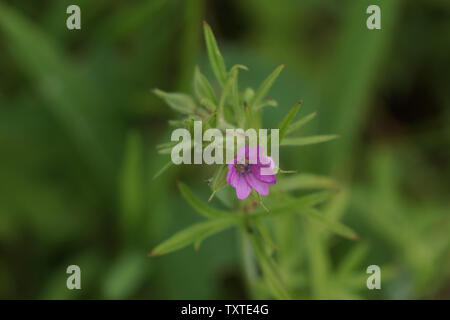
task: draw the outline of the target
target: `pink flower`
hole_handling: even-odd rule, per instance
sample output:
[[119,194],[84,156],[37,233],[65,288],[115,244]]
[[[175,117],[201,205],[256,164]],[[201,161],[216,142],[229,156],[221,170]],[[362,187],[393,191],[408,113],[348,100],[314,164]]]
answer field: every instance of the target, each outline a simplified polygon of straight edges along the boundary
[[273,173],[274,165],[272,158],[263,155],[260,147],[258,146],[250,147],[245,144],[237,153],[236,157],[233,162],[228,164],[229,170],[227,176],[227,183],[234,187],[236,190],[236,194],[239,199],[246,199],[249,195],[253,187],[259,194],[266,196],[269,194],[269,185],[274,185],[276,182],[276,177]]

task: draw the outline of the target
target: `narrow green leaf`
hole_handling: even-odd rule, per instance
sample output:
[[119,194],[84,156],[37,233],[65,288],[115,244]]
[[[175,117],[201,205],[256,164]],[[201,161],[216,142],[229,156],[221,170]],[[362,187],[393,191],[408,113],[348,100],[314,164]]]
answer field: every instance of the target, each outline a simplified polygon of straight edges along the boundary
[[277,184],[273,186],[273,190],[286,191],[301,189],[328,189],[337,188],[337,183],[334,179],[327,177],[320,176],[311,174],[297,174],[299,175],[290,176],[280,180]]
[[294,138],[287,138],[283,140],[280,144],[282,146],[299,146],[322,143],[333,140],[340,137],[338,136],[340,135],[319,135],[317,136],[302,137]]
[[266,78],[256,92],[252,100],[251,101],[251,106],[255,106],[259,104],[262,100],[268,93],[274,82],[281,72],[285,66],[286,65],[280,65]]
[[317,113],[318,112],[315,112],[303,117],[297,121],[291,124],[288,128],[286,132],[286,135],[291,133],[299,129],[316,117]]
[[260,105],[255,106],[255,110],[259,110],[264,108],[265,107],[277,107],[278,105],[277,101],[273,100],[275,99],[270,99],[268,100],[263,100]]
[[229,217],[233,216],[233,213],[217,209],[210,207],[203,202],[182,182],[178,182],[178,187],[183,197],[194,210],[200,214],[207,218],[213,218],[224,217],[229,216]]
[[196,108],[195,102],[193,101],[191,97],[185,94],[179,93],[167,93],[163,91],[158,89],[154,89],[153,92],[167,103],[171,107],[175,110],[182,113],[189,114],[194,113]]
[[212,102],[209,98],[204,98],[200,100],[200,104],[210,111],[214,113],[217,108],[217,103]]
[[209,25],[204,20],[204,33],[207,50],[208,55],[210,63],[217,80],[222,87],[225,85],[227,78],[227,73],[225,63],[223,58],[219,50],[216,40],[212,31]]
[[209,100],[212,104],[213,105],[217,105],[218,101],[215,93],[209,82],[205,76],[201,73],[198,67],[196,67],[194,73],[194,90],[199,101],[201,101],[205,99]]
[[281,144],[282,142],[284,137],[291,123],[295,117],[302,103],[302,101],[298,101],[290,110],[286,115],[281,122],[278,127],[279,131],[279,140]]
[[315,208],[309,208],[303,207],[305,208],[299,208],[297,211],[319,222],[326,227],[331,231],[337,234],[352,240],[356,240],[360,238],[355,231],[339,222],[330,220],[328,219]]
[[192,243],[199,243],[201,240],[230,226],[234,223],[234,220],[225,218],[223,219],[216,219],[200,223],[195,224],[177,233],[153,249],[149,254],[149,256],[156,256],[166,254],[182,248]]

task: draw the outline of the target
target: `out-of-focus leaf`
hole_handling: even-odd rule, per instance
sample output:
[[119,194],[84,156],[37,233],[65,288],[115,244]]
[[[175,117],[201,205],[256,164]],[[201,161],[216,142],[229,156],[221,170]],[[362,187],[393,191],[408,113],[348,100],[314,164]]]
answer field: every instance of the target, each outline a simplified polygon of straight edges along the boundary
[[289,191],[299,189],[329,189],[338,187],[337,183],[334,179],[327,177],[310,174],[297,174],[299,175],[290,176],[279,180],[277,184],[273,186],[273,190],[285,191]]
[[142,142],[139,135],[135,132],[131,132],[128,136],[126,144],[124,159],[121,173],[119,186],[120,188],[121,220],[120,225],[129,232],[128,236],[131,236],[139,224],[139,218],[143,211],[143,183],[142,179],[143,173],[143,158]]
[[258,89],[253,97],[253,98],[250,103],[252,107],[255,106],[259,105],[262,100],[268,93],[274,82],[277,78],[285,66],[286,65],[280,65],[266,78]]
[[339,135],[320,135],[316,136],[303,137],[293,138],[287,138],[283,140],[280,144],[282,146],[299,146],[322,143],[333,140],[339,138]]
[[307,123],[313,119],[314,119],[317,114],[317,112],[313,112],[313,113],[303,117],[290,125],[286,132],[286,135],[291,133],[299,129],[305,125]]
[[326,227],[331,231],[342,236],[352,240],[356,240],[360,238],[352,229],[344,225],[339,222],[330,220],[328,219],[316,209],[308,207],[304,207],[297,210],[297,211],[308,216],[308,217],[319,222]]
[[233,213],[217,209],[210,207],[199,199],[184,183],[178,181],[178,187],[183,197],[194,210],[198,213],[202,215],[207,218],[232,217]]
[[219,83],[223,88],[227,80],[227,73],[225,63],[217,45],[217,43],[213,33],[209,25],[204,21],[204,33],[207,50],[208,55],[211,66],[214,73]]
[[222,230],[232,225],[235,221],[229,218],[221,218],[195,224],[177,233],[153,249],[149,254],[149,256],[156,256],[166,254],[182,248],[192,243],[198,243],[202,240],[209,236]]
[[192,98],[188,95],[180,93],[167,93],[163,91],[158,89],[154,89],[153,92],[167,103],[171,107],[175,110],[179,112],[187,114],[191,114],[195,112],[196,108],[195,103]]
[[111,270],[106,274],[103,287],[103,294],[108,299],[123,299],[131,296],[142,285],[148,273],[149,261],[142,252],[131,252],[125,251],[124,253],[113,266]]

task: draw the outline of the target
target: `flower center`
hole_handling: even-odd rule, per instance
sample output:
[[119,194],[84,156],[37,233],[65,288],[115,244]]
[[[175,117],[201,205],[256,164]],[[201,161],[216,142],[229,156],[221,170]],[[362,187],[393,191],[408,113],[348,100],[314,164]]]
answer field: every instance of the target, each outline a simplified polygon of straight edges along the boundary
[[246,158],[246,163],[242,164],[235,164],[235,167],[239,173],[244,174],[248,173],[250,170],[250,165],[251,164],[247,163],[247,159]]

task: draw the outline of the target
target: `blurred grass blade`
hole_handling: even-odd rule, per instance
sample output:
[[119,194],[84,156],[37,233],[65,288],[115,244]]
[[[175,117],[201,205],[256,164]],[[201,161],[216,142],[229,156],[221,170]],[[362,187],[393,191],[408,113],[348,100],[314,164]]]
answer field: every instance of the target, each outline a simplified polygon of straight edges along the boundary
[[[209,82],[205,76],[201,73],[198,67],[196,67],[194,73],[194,91],[197,97],[200,102],[205,99],[210,101],[208,102],[211,102],[206,104],[209,106],[214,106],[218,104],[218,101],[215,93]],[[214,112],[214,109],[210,110]]]
[[283,179],[280,179],[277,184],[273,186],[273,190],[284,191],[288,191],[302,189],[332,189],[338,187],[336,180],[328,177],[321,176],[310,174],[300,174],[293,176],[289,176]]
[[251,107],[259,105],[262,100],[268,93],[274,82],[281,72],[285,66],[286,65],[280,65],[266,78],[256,92],[250,104],[252,106]]
[[306,116],[291,124],[288,128],[286,132],[286,135],[291,133],[299,129],[309,122],[313,119],[314,119],[317,114],[317,112],[314,112]]
[[137,132],[131,132],[128,136],[126,143],[124,159],[121,171],[119,187],[120,191],[119,193],[121,209],[121,218],[120,225],[126,232],[126,238],[132,237],[140,223],[139,219],[143,211],[143,192],[144,188],[142,179],[143,173],[143,148],[141,139]]
[[339,138],[339,135],[319,135],[317,136],[302,137],[294,138],[287,138],[283,140],[280,144],[282,146],[299,146],[315,144],[321,143],[333,140]]
[[222,230],[232,225],[235,222],[231,219],[225,219],[216,219],[200,223],[195,224],[177,233],[170,238],[159,245],[152,250],[149,254],[149,256],[157,256],[169,253],[182,248],[190,244],[194,243],[198,243],[202,240],[209,236]]
[[299,208],[298,212],[308,216],[310,218],[319,222],[326,227],[331,231],[337,234],[352,240],[356,240],[360,238],[352,229],[336,221],[333,221],[328,219],[316,209],[312,208]]
[[225,63],[217,45],[217,43],[213,33],[209,25],[204,20],[204,33],[207,50],[208,55],[211,66],[216,78],[221,86],[222,88],[225,84],[227,79],[227,73]]
[[168,93],[158,89],[154,89],[153,92],[167,103],[170,107],[179,112],[187,114],[191,114],[195,112],[196,107],[195,103],[191,97],[185,94],[179,93]]
[[183,197],[194,210],[198,213],[202,215],[207,218],[215,218],[227,216],[231,217],[233,214],[230,212],[220,210],[210,207],[199,199],[184,183],[178,181],[178,187]]

